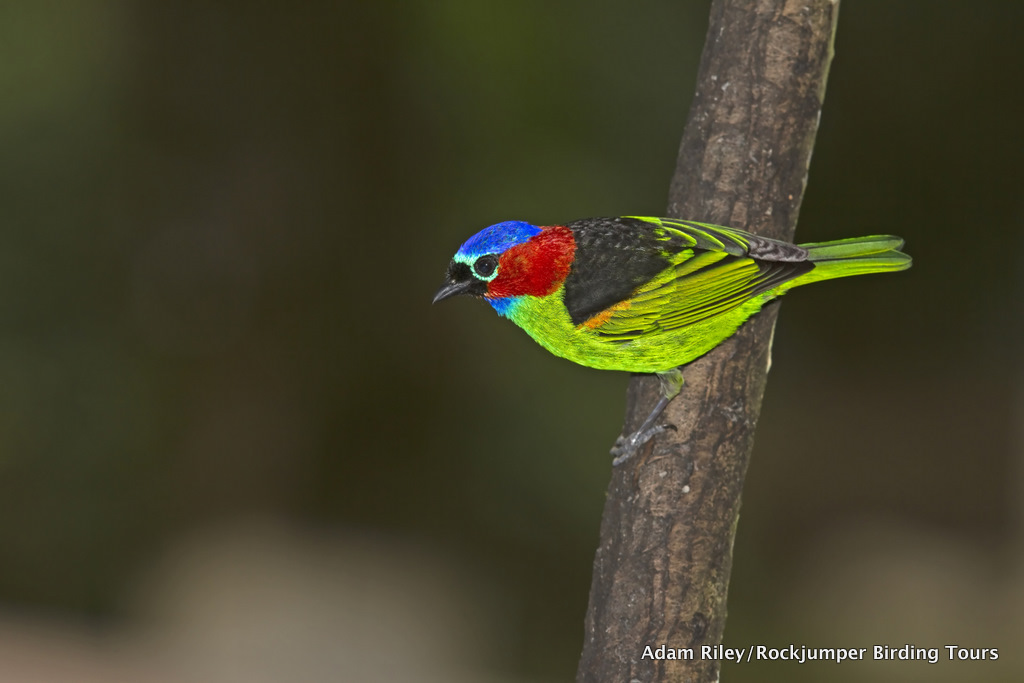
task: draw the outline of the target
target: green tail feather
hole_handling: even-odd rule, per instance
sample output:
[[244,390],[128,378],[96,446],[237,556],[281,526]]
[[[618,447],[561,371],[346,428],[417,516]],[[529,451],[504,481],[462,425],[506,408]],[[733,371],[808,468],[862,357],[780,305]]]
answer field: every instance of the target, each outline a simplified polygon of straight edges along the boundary
[[815,269],[793,281],[793,286],[840,277],[879,272],[901,271],[911,267],[912,258],[899,250],[903,245],[903,240],[895,236],[867,236],[826,242],[801,244],[800,246],[808,250],[808,259],[815,264]]

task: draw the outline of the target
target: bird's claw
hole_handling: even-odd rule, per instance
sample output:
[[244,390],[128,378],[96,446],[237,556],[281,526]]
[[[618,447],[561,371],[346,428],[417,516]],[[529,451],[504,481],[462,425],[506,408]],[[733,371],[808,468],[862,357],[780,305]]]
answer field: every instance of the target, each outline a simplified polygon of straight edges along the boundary
[[638,430],[627,436],[619,436],[610,452],[613,457],[612,466],[618,466],[633,457],[640,448],[657,435],[670,429],[676,431],[676,426],[669,424],[653,426],[643,430]]

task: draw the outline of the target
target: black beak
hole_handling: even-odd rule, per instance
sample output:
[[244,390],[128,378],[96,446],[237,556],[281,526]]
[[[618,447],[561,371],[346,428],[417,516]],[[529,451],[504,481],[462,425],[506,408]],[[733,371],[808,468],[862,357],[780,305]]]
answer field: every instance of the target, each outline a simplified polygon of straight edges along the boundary
[[474,276],[471,267],[464,263],[453,261],[449,265],[444,283],[434,296],[433,304],[453,296],[463,294],[475,296],[481,296],[486,295],[488,284]]
[[435,295],[432,302],[433,304],[456,295],[467,294],[473,289],[476,284],[475,280],[464,280],[456,282],[448,281],[441,286]]

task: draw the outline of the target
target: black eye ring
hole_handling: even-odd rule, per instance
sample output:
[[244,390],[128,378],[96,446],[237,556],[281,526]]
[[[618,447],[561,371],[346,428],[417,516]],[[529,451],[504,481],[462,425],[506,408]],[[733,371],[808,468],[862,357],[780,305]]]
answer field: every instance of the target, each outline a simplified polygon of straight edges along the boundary
[[494,272],[498,265],[498,257],[493,254],[490,254],[479,257],[473,264],[473,269],[477,275],[483,278],[489,278]]

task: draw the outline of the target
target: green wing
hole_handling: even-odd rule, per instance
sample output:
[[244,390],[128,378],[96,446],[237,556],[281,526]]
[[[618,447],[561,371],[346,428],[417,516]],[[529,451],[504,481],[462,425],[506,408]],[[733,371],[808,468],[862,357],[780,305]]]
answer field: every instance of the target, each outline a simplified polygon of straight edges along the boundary
[[721,251],[734,256],[747,256],[760,260],[778,262],[801,262],[808,259],[808,251],[802,247],[786,242],[756,235],[739,229],[681,220],[664,218],[633,217],[655,226],[655,231],[663,241],[672,242],[679,240],[691,247],[702,250]]
[[807,261],[807,251],[794,245],[753,235],[737,229],[668,219],[642,218],[647,222],[654,224],[660,239],[690,246],[670,255],[666,254],[670,265],[634,291],[631,296],[601,311],[582,324],[609,341],[626,341],[661,331],[675,330],[702,322],[740,306],[758,295],[811,270],[814,265]]

